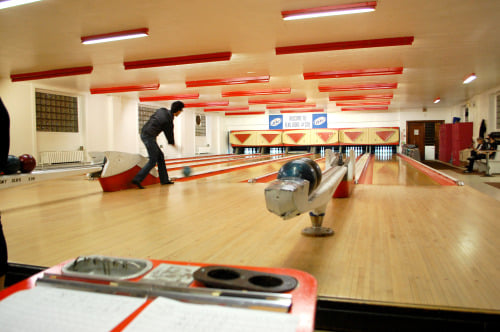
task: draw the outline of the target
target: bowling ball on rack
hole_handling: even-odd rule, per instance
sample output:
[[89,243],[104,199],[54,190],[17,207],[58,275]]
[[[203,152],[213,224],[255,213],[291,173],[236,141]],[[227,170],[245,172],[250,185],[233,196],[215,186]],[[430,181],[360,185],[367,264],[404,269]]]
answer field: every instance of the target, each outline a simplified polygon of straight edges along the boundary
[[21,164],[19,158],[13,155],[8,155],[7,161],[4,167],[3,171],[5,175],[15,174],[19,172],[21,168]]
[[302,158],[290,161],[283,165],[278,172],[277,179],[283,179],[298,178],[306,180],[309,182],[309,195],[319,184],[320,180],[314,167],[308,162],[307,162]]
[[305,157],[301,158],[299,158],[310,165],[314,168],[317,178],[318,185],[321,181],[322,177],[322,171],[320,166],[313,160],[309,158]]
[[191,175],[192,171],[191,167],[187,166],[185,166],[184,168],[183,166],[182,173],[185,176],[183,177],[187,177]]
[[19,155],[20,167],[20,171],[23,173],[30,173],[36,166],[36,161],[34,157],[32,155],[28,154],[24,154],[20,156]]

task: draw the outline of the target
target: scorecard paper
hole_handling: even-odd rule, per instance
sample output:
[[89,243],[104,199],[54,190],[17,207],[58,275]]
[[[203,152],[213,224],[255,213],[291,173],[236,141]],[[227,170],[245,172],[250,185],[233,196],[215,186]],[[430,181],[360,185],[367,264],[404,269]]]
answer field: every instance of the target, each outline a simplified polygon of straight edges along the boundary
[[146,307],[124,330],[126,332],[141,332],[145,331],[152,332],[156,331],[211,332],[253,332],[257,331],[276,332],[289,332],[296,331],[299,323],[299,318],[291,314],[214,305],[193,304],[181,302],[165,298],[159,297]]
[[141,306],[145,302],[145,298],[140,298],[73,290],[44,286],[38,286],[32,289],[16,292],[0,302],[0,331],[4,332],[41,331],[70,331],[74,332],[87,331],[91,332],[110,331]]

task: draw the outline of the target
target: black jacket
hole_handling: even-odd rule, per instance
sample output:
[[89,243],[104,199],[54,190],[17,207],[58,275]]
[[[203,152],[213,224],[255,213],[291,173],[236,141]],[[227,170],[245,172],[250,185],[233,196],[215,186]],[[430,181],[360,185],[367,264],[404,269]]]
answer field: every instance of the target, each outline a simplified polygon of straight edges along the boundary
[[8,112],[0,97],[0,171],[3,169],[7,161],[9,151],[10,143],[10,120]]
[[174,117],[172,111],[165,108],[158,108],[155,112],[146,123],[142,128],[141,135],[148,137],[155,138],[163,131],[167,140],[170,145],[175,145],[174,134],[174,126],[173,119]]

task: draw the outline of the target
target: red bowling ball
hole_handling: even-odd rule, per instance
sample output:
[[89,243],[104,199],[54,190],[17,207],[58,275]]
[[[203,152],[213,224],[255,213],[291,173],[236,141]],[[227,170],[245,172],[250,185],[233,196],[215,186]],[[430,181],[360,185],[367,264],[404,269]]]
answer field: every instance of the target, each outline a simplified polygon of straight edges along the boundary
[[21,165],[21,167],[20,169],[22,173],[30,173],[36,166],[36,161],[34,157],[28,154],[24,154],[18,157]]

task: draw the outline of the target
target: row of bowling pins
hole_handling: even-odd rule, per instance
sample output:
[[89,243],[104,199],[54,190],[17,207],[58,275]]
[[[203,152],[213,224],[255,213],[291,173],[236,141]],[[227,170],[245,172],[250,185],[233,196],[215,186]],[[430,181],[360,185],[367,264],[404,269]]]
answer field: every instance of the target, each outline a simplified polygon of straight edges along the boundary
[[376,146],[374,150],[375,157],[380,160],[388,160],[392,159],[392,156],[393,152],[392,147],[388,146]]
[[364,148],[360,146],[353,146],[355,147],[350,147],[349,146],[348,151],[350,150],[354,150],[354,153],[356,157],[360,155],[365,153]]
[[259,148],[244,148],[244,154],[255,154],[260,153]]
[[270,150],[270,154],[280,154],[285,153],[285,149],[284,147],[280,147],[274,148],[276,147],[271,147]]

